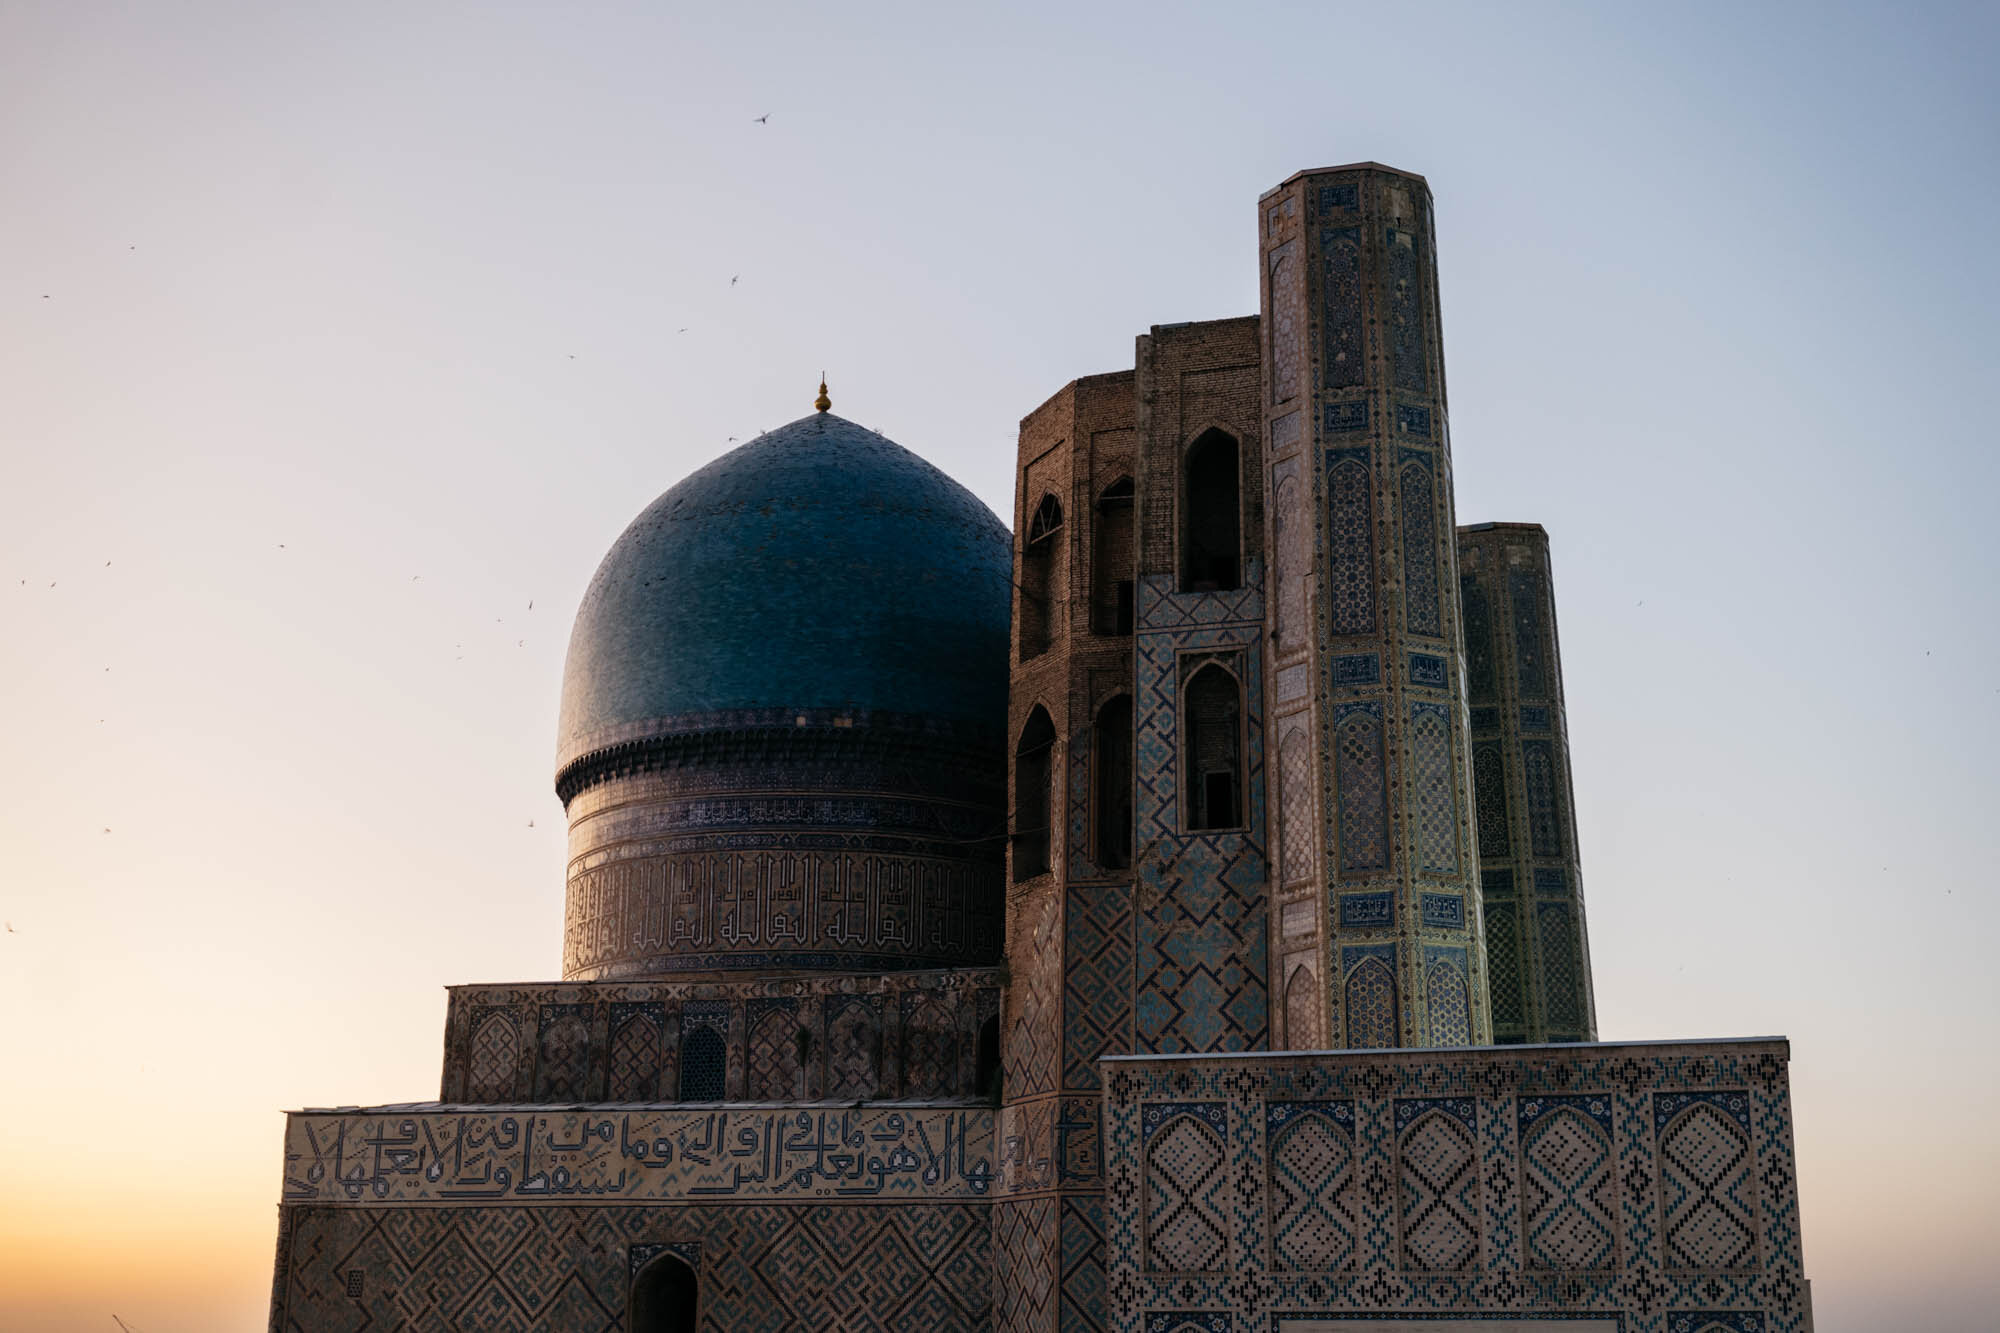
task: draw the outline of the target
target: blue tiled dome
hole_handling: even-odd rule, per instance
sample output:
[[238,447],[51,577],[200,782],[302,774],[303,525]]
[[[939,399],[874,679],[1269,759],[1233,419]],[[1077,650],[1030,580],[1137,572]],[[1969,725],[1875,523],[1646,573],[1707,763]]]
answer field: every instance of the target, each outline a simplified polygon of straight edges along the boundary
[[632,522],[599,566],[579,609],[568,650],[559,729],[558,768],[611,746],[748,713],[864,712],[1004,731],[1008,659],[1010,537],[988,507],[941,471],[885,437],[834,415],[819,412],[759,437],[694,473],[659,497]]

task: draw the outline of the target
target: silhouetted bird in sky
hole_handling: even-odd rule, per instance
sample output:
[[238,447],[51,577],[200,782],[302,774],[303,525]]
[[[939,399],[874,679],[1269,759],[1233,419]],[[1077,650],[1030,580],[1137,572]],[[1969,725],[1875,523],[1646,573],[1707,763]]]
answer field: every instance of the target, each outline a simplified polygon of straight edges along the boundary
[[730,281],[730,285],[733,286],[737,285],[740,275],[733,275]]
[[[10,923],[5,923],[5,928],[7,933],[17,933]],[[532,826],[532,820],[531,822],[531,828]]]
[[753,119],[753,123],[764,124],[768,123],[770,112]]

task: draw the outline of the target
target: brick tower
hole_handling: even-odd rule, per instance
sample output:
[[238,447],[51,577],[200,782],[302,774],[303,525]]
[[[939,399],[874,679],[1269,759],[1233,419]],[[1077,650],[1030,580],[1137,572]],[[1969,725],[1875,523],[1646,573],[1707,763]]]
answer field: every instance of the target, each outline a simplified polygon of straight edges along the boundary
[[1424,179],[1368,163],[1295,175],[1261,199],[1268,481],[1274,557],[1269,695],[1278,793],[1272,812],[1278,842],[1275,947],[1281,962],[1283,1044],[1293,1049],[1473,1045],[1491,1041],[1478,901],[1466,720],[1463,710],[1454,509],[1429,191]]
[[1460,529],[1460,580],[1485,932],[1495,1042],[1596,1041],[1596,1026],[1573,803],[1566,722],[1547,533],[1537,524],[1487,523]]

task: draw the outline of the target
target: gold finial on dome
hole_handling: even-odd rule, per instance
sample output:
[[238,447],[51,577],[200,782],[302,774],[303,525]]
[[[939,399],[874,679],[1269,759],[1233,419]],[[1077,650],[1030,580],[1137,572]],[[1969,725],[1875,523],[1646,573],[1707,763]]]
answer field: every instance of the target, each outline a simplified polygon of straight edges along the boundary
[[818,396],[813,405],[819,413],[825,413],[829,411],[831,404],[824,372],[822,372],[822,377],[819,386]]

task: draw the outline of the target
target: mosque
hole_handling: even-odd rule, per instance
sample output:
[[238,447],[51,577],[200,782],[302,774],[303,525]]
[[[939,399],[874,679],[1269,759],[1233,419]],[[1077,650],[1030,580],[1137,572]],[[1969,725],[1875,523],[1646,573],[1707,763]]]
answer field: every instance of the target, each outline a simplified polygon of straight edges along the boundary
[[1259,315],[1151,328],[1128,369],[1074,379],[1020,421],[1012,528],[916,453],[831,413],[824,383],[813,413],[716,459],[650,503],[606,555],[577,612],[564,679],[554,783],[570,825],[562,980],[450,988],[438,1100],[289,1114],[271,1314],[272,1333],[370,1329],[1021,1333],[1808,1333],[1784,1039],[1598,1043],[1547,534],[1534,523],[1456,523],[1429,187],[1421,177],[1368,162],[1294,174],[1256,201]]

